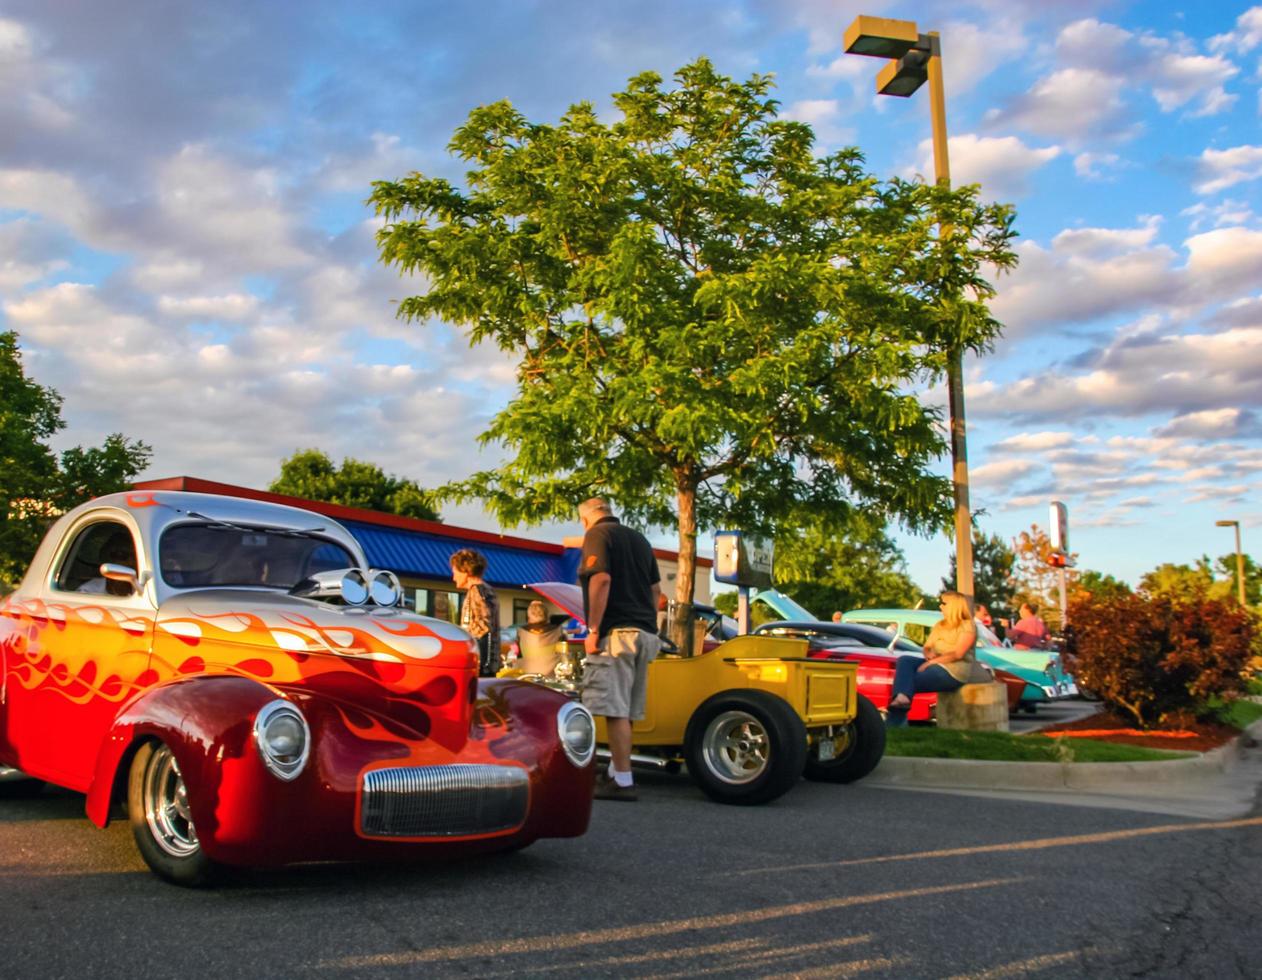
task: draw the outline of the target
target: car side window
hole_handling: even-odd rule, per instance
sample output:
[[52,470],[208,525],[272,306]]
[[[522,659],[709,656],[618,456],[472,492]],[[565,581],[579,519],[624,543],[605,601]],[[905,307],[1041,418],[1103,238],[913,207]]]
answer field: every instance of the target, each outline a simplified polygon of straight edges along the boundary
[[915,643],[922,646],[927,639],[930,628],[924,624],[908,622],[904,626],[904,635]]
[[98,521],[84,528],[77,534],[64,556],[54,579],[54,586],[58,591],[121,596],[131,595],[133,591],[131,583],[108,580],[101,575],[100,568],[102,564],[111,563],[137,569],[137,556],[130,530],[124,524],[114,521]]

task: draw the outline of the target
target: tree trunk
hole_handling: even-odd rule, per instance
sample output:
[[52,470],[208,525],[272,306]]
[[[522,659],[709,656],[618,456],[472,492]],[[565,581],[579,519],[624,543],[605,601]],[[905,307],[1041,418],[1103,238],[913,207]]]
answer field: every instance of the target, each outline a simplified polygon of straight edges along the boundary
[[679,486],[677,493],[679,542],[675,600],[675,613],[671,638],[686,656],[691,656],[702,651],[694,649],[694,638],[692,601],[695,587],[697,534],[696,505],[696,483]]

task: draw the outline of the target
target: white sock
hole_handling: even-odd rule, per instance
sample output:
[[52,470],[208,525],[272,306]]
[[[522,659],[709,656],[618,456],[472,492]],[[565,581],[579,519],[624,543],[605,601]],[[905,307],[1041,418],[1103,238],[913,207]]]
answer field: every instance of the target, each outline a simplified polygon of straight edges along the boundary
[[608,770],[608,775],[618,786],[626,788],[634,785],[631,771],[622,772],[614,769],[611,763]]

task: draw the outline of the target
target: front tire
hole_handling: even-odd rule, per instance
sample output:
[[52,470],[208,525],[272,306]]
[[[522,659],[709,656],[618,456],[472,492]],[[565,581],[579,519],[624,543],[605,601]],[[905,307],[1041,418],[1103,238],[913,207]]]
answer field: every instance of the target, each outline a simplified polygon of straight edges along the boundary
[[769,693],[753,690],[734,690],[715,695],[701,705],[690,720],[685,738],[685,757],[690,775],[705,793],[718,802],[739,805],[756,805],[774,800],[789,790],[802,775],[807,750],[805,724],[788,703]]
[[219,867],[204,854],[190,812],[187,789],[174,756],[169,747],[162,742],[150,741],[141,746],[134,756],[129,774],[128,793],[128,813],[136,845],[146,863],[154,873],[172,883],[187,887],[198,887],[210,884],[215,878]]
[[880,711],[864,695],[857,695],[857,705],[856,716],[850,727],[850,737],[847,747],[835,758],[822,763],[817,759],[818,743],[812,746],[805,764],[804,775],[807,780],[840,783],[849,783],[859,780],[873,771],[882,759],[886,741],[886,728]]

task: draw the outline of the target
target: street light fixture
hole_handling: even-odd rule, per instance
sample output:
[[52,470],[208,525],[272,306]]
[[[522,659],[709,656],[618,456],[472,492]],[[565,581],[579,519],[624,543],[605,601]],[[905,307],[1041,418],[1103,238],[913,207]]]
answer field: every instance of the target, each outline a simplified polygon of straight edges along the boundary
[[1237,565],[1237,589],[1239,603],[1243,608],[1246,604],[1246,592],[1245,588],[1243,555],[1241,547],[1241,535],[1239,521],[1235,520],[1217,520],[1215,526],[1224,527],[1235,527],[1235,545]]
[[[950,187],[950,179],[940,41],[938,32],[920,33],[915,22],[859,15],[848,27],[844,36],[844,50],[849,53],[889,59],[876,78],[878,94],[908,97],[928,82],[936,183]],[[974,593],[972,548],[971,543],[972,525],[969,496],[964,395],[962,376],[962,348],[950,350],[947,371],[954,487],[957,588],[972,604]]]

